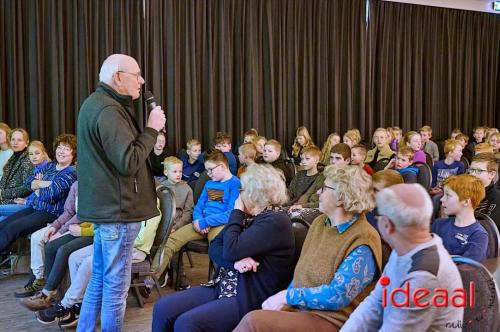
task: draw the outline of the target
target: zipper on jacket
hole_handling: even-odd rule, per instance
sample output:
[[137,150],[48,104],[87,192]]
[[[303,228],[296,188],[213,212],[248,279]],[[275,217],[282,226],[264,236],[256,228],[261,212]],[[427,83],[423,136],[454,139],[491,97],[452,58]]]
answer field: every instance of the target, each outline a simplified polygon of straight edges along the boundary
[[134,183],[135,193],[138,193],[137,180],[138,179],[134,178]]

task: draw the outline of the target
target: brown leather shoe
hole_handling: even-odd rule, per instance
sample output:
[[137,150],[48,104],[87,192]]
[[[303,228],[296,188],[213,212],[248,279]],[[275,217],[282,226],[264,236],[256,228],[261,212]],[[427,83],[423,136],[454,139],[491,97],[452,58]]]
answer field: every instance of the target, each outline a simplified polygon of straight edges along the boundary
[[32,311],[38,311],[49,308],[51,304],[51,296],[44,295],[42,291],[38,292],[34,295],[28,298],[21,299],[20,301],[21,305],[22,305]]

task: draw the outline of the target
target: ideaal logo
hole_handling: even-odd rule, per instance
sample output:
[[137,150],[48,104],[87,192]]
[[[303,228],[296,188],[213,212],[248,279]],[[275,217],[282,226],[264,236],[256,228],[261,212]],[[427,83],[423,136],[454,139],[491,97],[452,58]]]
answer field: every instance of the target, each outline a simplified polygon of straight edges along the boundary
[[[417,307],[423,308],[431,305],[437,307],[446,307],[450,306],[459,307],[464,307],[468,306],[473,308],[475,304],[475,287],[474,282],[470,281],[468,293],[465,288],[459,288],[453,289],[451,293],[445,288],[437,288],[433,289],[421,288],[410,289],[409,282],[406,282],[402,288],[395,288],[388,293],[387,287],[390,283],[390,277],[384,276],[380,278],[379,283],[383,286],[382,291],[382,305],[386,308],[388,300],[393,307],[410,307],[410,301]],[[404,299],[402,302],[397,302],[395,298],[398,293],[402,295]],[[467,299],[467,293],[471,295]],[[430,294],[430,299],[426,299]]]

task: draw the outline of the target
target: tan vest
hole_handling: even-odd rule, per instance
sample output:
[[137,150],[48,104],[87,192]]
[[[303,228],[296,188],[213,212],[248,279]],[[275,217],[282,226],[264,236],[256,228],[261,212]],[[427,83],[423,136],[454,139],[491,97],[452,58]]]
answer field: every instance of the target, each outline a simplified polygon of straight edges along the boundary
[[[359,304],[373,289],[381,271],[382,258],[381,241],[380,237],[377,231],[368,223],[363,213],[358,220],[353,224],[343,233],[339,234],[337,229],[325,224],[327,216],[322,215],[315,219],[309,230],[302,249],[300,257],[295,269],[293,281],[294,281],[294,287],[301,287],[310,288],[319,286],[325,284],[330,284],[336,271],[347,255],[358,246],[364,245],[368,245],[372,251],[378,268],[378,271],[372,283],[367,287],[347,306],[337,311],[309,310],[311,312],[320,316],[330,321],[338,327],[342,326],[349,316]],[[285,310],[295,311],[295,309],[287,307]]]

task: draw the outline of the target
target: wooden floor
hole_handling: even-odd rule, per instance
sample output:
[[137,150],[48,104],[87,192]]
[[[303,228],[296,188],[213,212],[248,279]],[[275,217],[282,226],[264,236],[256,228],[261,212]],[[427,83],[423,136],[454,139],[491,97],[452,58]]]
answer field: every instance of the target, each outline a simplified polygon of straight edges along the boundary
[[[61,331],[56,323],[49,325],[43,325],[36,320],[34,313],[21,306],[18,299],[14,298],[14,291],[23,286],[28,279],[28,275],[15,275],[17,276],[0,277],[0,332],[56,331]],[[143,308],[140,308],[134,296],[130,291],[127,303],[124,326],[124,331],[135,332],[151,331],[152,310],[154,303],[158,297],[155,291]],[[191,285],[196,285],[207,280],[208,266],[208,257],[205,255],[193,254],[194,267],[190,268],[186,258],[185,270]],[[174,291],[168,286],[162,289],[163,296]]]

